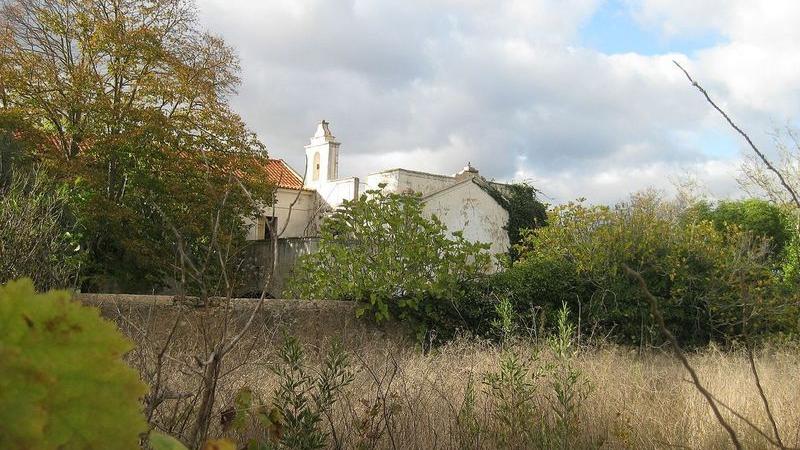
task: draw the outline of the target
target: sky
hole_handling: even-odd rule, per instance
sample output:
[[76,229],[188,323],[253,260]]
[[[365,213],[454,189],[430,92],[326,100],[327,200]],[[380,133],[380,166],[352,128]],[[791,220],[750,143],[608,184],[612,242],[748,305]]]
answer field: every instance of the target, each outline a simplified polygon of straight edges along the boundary
[[231,103],[266,146],[271,157],[284,159],[302,172],[304,148],[320,120],[328,120],[340,146],[339,176],[361,176],[396,167],[453,175],[470,161],[487,179],[533,183],[552,204],[583,198],[592,203],[614,203],[641,189],[656,188],[671,196],[676,181],[694,177],[712,199],[741,196],[737,180],[746,147],[672,63],[678,60],[769,154],[774,149],[773,130],[796,123],[800,115],[800,0],[367,0],[197,0],[201,25],[233,46],[241,57],[242,85]]

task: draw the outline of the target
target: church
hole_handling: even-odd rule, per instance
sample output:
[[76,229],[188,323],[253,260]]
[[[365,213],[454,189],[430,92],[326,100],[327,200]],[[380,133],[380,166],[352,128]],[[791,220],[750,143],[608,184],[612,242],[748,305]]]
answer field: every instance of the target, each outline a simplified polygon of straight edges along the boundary
[[281,159],[270,159],[265,168],[267,179],[276,186],[274,205],[264,208],[262,216],[250,222],[248,240],[257,241],[269,239],[269,226],[278,232],[280,254],[277,281],[280,285],[298,256],[316,249],[315,240],[319,234],[319,227],[325,216],[347,200],[353,200],[371,190],[383,189],[387,193],[415,193],[421,195],[426,216],[437,216],[450,232],[461,231],[466,240],[490,244],[490,253],[501,254],[508,252],[510,244],[506,227],[509,215],[505,209],[490,193],[490,187],[501,190],[506,185],[487,180],[469,163],[460,171],[452,175],[436,174],[398,168],[389,169],[359,177],[339,177],[339,160],[340,144],[332,133],[328,122],[323,120],[318,125],[305,150],[307,164],[302,175]]

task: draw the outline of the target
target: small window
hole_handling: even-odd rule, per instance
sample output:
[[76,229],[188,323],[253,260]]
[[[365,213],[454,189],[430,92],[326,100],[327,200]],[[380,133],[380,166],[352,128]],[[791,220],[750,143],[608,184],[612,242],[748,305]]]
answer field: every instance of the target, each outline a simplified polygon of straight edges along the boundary
[[273,233],[278,233],[280,230],[277,228],[278,224],[277,217],[272,217],[271,216],[262,218],[263,226],[263,239],[268,241]]
[[320,177],[320,154],[318,151],[314,156],[313,166],[312,179],[314,181],[318,181]]

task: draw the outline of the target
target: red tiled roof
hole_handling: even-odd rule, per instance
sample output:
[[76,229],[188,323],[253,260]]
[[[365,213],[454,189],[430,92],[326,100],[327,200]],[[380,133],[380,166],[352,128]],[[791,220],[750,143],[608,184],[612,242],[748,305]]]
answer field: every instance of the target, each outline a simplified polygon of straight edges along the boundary
[[303,181],[301,177],[281,159],[269,159],[264,167],[268,180],[278,187],[288,189],[303,189]]

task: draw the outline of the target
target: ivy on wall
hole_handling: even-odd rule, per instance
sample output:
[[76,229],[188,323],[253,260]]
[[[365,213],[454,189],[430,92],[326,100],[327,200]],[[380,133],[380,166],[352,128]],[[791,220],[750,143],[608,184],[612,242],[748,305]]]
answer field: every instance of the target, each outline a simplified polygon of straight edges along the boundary
[[484,189],[509,213],[509,220],[506,228],[511,246],[509,251],[509,255],[512,262],[516,260],[519,255],[516,246],[521,240],[521,231],[525,229],[533,229],[547,225],[547,205],[538,199],[539,190],[527,183],[517,183],[509,184],[499,188],[490,183],[483,183]]

